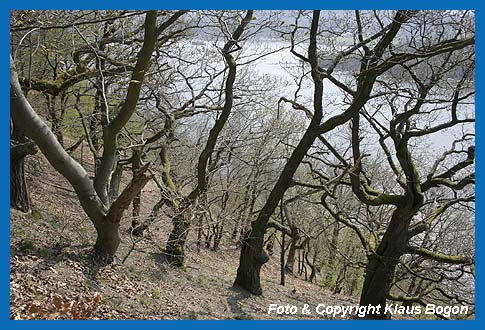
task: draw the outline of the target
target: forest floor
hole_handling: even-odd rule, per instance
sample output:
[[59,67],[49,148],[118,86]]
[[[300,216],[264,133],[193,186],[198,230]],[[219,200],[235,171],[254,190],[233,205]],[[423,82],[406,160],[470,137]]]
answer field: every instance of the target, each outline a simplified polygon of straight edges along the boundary
[[[193,239],[188,242],[185,268],[176,268],[164,263],[162,252],[171,227],[170,217],[162,216],[150,229],[149,233],[133,247],[129,231],[131,211],[126,213],[122,223],[121,237],[122,241],[118,254],[120,260],[117,264],[100,267],[93,262],[89,255],[95,239],[94,228],[83,212],[70,185],[49,164],[40,153],[26,160],[27,177],[34,211],[28,214],[11,209],[10,230],[10,318],[15,319],[64,319],[79,318],[104,319],[329,319],[315,313],[314,309],[317,304],[334,305],[357,305],[358,299],[333,293],[322,287],[291,275],[286,276],[286,286],[279,285],[280,271],[278,259],[275,255],[262,269],[262,283],[264,295],[254,296],[232,286],[238,264],[239,250],[235,245],[222,245],[218,252],[203,248],[198,253]],[[268,315],[269,304],[294,305],[300,310],[306,304],[310,305],[311,315],[304,315],[299,312],[294,315]],[[152,182],[145,187],[142,196],[143,213],[147,214],[158,198],[158,189]]]

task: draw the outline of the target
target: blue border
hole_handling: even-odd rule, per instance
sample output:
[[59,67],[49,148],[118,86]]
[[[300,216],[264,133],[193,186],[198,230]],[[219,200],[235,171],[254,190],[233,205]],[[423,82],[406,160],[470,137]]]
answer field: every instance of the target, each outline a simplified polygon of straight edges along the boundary
[[[485,85],[482,73],[483,66],[482,53],[484,38],[480,32],[485,32],[485,10],[480,0],[465,0],[457,1],[443,0],[439,1],[411,0],[402,1],[394,0],[370,0],[364,1],[352,0],[327,2],[314,0],[297,1],[281,0],[241,0],[233,2],[226,0],[179,0],[175,1],[147,0],[130,1],[124,0],[86,0],[81,2],[53,0],[0,0],[0,38],[2,46],[0,61],[0,75],[5,76],[0,82],[3,101],[9,99],[8,71],[9,59],[9,10],[14,9],[163,9],[341,9],[476,9],[476,45],[477,56],[476,71],[476,88],[478,92],[476,96],[477,119],[476,130],[478,144],[476,154],[477,178],[476,193],[478,202],[482,197],[485,187],[481,187],[482,177],[478,168],[482,167],[483,151],[481,147],[483,123],[480,106],[482,102],[481,87]],[[191,321],[165,321],[159,324],[152,321],[108,321],[97,321],[10,321],[9,316],[9,194],[9,119],[8,107],[0,110],[0,144],[5,160],[0,163],[1,170],[0,181],[0,209],[3,226],[0,237],[0,325],[9,328],[45,327],[50,329],[71,327],[75,328],[116,326],[130,328],[137,325],[161,328],[165,326],[187,328],[205,326],[213,328],[238,327],[277,327],[281,329],[293,329],[300,326],[308,327],[335,326],[337,321],[327,321],[323,323],[314,323],[320,321],[298,321],[292,322],[266,321],[207,321],[195,324]],[[483,284],[479,275],[476,282],[477,310],[475,321],[455,321],[451,323],[439,323],[439,327],[454,328],[462,325],[455,322],[467,322],[465,326],[476,328],[482,321],[482,294]],[[367,327],[388,328],[390,323],[385,322],[376,323],[372,321],[339,322],[337,327]],[[477,236],[483,232],[484,224],[480,221],[485,212],[485,207],[479,201],[476,205],[476,228]],[[438,326],[436,323],[422,323],[427,321],[414,321],[410,324],[405,321],[393,321],[392,327]],[[476,273],[481,274],[483,254],[479,252],[484,245],[478,239],[476,243],[477,259]],[[138,324],[132,322],[145,322]],[[239,322],[229,324],[226,322]]]
[[107,0],[103,1],[89,0],[73,2],[69,2],[57,0],[46,0],[42,1],[26,0],[4,0],[8,4],[3,3],[1,8],[11,9],[124,9],[228,9],[319,9],[385,9],[477,9],[481,0],[467,0],[457,1],[445,0],[441,1],[433,0],[409,0],[405,1],[401,0],[372,0],[360,1],[356,0],[336,1],[325,2],[321,0],[292,1],[288,0],[269,0],[265,1],[259,0],[239,0],[234,1],[224,0],[179,0],[175,1],[147,0],[132,1],[124,0]]

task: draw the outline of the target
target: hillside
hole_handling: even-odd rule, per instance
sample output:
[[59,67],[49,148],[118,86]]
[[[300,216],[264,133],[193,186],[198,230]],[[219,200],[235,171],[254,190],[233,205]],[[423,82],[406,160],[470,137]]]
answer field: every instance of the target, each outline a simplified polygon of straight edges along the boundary
[[[358,304],[356,299],[332,293],[326,289],[293,276],[287,276],[286,287],[279,285],[279,264],[276,255],[262,269],[264,294],[261,298],[231,287],[238,264],[239,251],[236,246],[222,245],[220,251],[215,252],[206,248],[197,253],[193,239],[188,243],[186,266],[180,269],[164,264],[161,252],[165,244],[171,225],[169,217],[163,217],[151,227],[148,235],[133,248],[128,229],[130,221],[130,211],[125,214],[121,234],[123,240],[118,255],[120,261],[114,265],[99,267],[90,260],[89,253],[95,238],[94,228],[84,214],[69,184],[53,170],[42,155],[38,154],[27,159],[26,172],[34,211],[29,215],[11,209],[10,229],[11,237],[10,253],[11,309],[10,315],[11,319],[76,318],[109,319],[239,319],[324,318],[316,314],[287,316],[267,315],[268,307],[271,303],[290,304],[302,307],[305,303],[313,307],[319,304],[334,305]],[[150,182],[145,188],[142,195],[142,204],[145,215],[157,200],[157,187]]]
[[[231,10],[11,10],[10,16],[10,198],[11,212],[11,319],[236,319],[356,317],[379,320],[391,318],[470,319],[475,317],[476,170],[475,97],[475,12],[468,10],[291,11]],[[286,286],[280,285],[280,264],[298,275],[287,275]]]

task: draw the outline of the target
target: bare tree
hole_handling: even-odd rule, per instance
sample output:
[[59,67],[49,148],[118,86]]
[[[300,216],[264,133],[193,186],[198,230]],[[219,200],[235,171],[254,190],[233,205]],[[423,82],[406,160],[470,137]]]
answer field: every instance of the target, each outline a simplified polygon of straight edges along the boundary
[[189,207],[193,205],[201,195],[207,191],[207,168],[209,160],[212,156],[219,135],[227,121],[231,112],[233,105],[233,86],[236,76],[237,65],[232,53],[240,48],[238,42],[241,36],[252,17],[253,11],[249,10],[234,31],[229,37],[222,50],[222,54],[229,69],[225,82],[224,95],[224,104],[222,112],[215,122],[213,127],[210,132],[206,144],[199,157],[197,165],[197,185],[182,201],[178,207],[177,213],[173,220],[173,229],[169,237],[165,251],[170,262],[178,266],[183,266],[185,243],[190,226],[190,218],[187,218],[186,213]]
[[[148,164],[140,169],[115,201],[110,201],[108,193],[109,182],[115,165],[117,148],[117,141],[119,133],[130,119],[137,105],[145,75],[150,64],[158,35],[163,31],[163,24],[157,28],[157,11],[151,11],[146,14],[143,44],[138,54],[126,95],[118,113],[108,123],[103,129],[103,152],[98,170],[93,180],[91,180],[85,170],[64,150],[43,120],[37,115],[23,94],[15,68],[11,59],[11,75],[10,79],[11,91],[11,115],[15,124],[21,126],[27,135],[36,143],[52,165],[58,171],[70,182],[77,194],[82,207],[96,228],[98,237],[94,248],[97,256],[106,261],[112,261],[120,242],[119,233],[119,226],[122,215],[137,194],[150,179],[152,175],[147,175]],[[174,22],[182,13],[175,13],[169,21]]]

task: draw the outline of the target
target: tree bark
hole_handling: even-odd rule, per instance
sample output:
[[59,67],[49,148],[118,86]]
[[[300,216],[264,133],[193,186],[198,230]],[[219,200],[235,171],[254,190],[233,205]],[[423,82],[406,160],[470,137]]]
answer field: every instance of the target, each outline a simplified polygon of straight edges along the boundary
[[51,129],[54,134],[61,145],[64,146],[64,141],[62,129],[62,116],[57,115],[57,96],[53,95],[45,94],[47,108],[48,112],[51,122]]
[[110,200],[113,201],[117,199],[119,195],[119,191],[124,168],[123,169],[123,165],[118,162],[110,180]]
[[[313,258],[311,262],[309,262],[311,261],[307,258],[307,262],[311,268],[311,273],[309,278],[309,282],[312,283],[315,279],[318,271],[319,271],[316,264],[318,251],[315,248],[315,251],[313,253]],[[308,257],[308,252],[306,256],[307,257]]]
[[11,159],[10,164],[10,207],[19,210],[23,212],[31,212],[31,205],[25,178],[24,169],[24,157],[15,159]]
[[380,306],[381,314],[369,314],[364,317],[367,319],[388,319],[389,315],[384,314],[384,310],[391,283],[393,279],[396,266],[399,262],[400,257],[405,253],[408,238],[407,231],[414,212],[411,210],[403,208],[396,208],[392,216],[389,226],[378,247],[375,254],[370,256],[367,265],[363,287],[360,299],[360,306],[369,305]]
[[127,209],[134,199],[153,176],[146,174],[150,163],[147,163],[134,174],[132,180],[125,188],[118,198],[114,201],[105,217],[100,221],[94,222],[97,233],[97,239],[94,249],[96,257],[103,262],[109,263],[112,262],[116,252],[120,243],[119,228],[122,217],[126,209]]
[[[244,236],[241,249],[241,257],[236,279],[234,283],[235,286],[239,286],[247,290],[253,294],[258,295],[262,295],[262,289],[260,283],[260,272],[262,265],[268,261],[269,257],[263,247],[263,235],[259,233],[253,233],[253,231],[248,231]],[[261,251],[261,253],[256,253],[256,251]]]
[[119,230],[120,222],[113,221],[110,217],[106,217],[102,222],[95,224],[95,228],[97,233],[97,237],[96,242],[94,248],[95,257],[98,262],[105,264],[113,262],[116,253],[118,248],[121,241],[119,235]]
[[[131,230],[133,235],[139,237],[143,236],[144,231],[148,227],[145,225],[141,225],[140,221],[141,199],[141,191],[133,197],[132,206],[132,219]],[[141,154],[141,150],[136,148],[132,150],[132,172],[135,177],[137,170],[138,172],[142,165]]]
[[300,238],[299,231],[297,227],[293,225],[290,225],[291,231],[291,241],[285,268],[285,271],[290,274],[293,274],[294,269],[294,265],[296,252],[299,247],[297,244]]
[[10,156],[10,207],[14,208],[23,212],[31,212],[31,204],[27,185],[26,183],[24,167],[24,160],[27,155],[32,155],[36,153],[37,149],[34,143],[28,139],[20,129],[13,123],[10,141],[11,139]]
[[165,250],[165,254],[168,262],[173,265],[179,267],[183,266],[185,257],[185,243],[189,232],[190,226],[190,218],[188,218],[186,214],[189,210],[190,204],[187,200],[183,201],[176,214],[172,220],[173,228],[170,234]]

